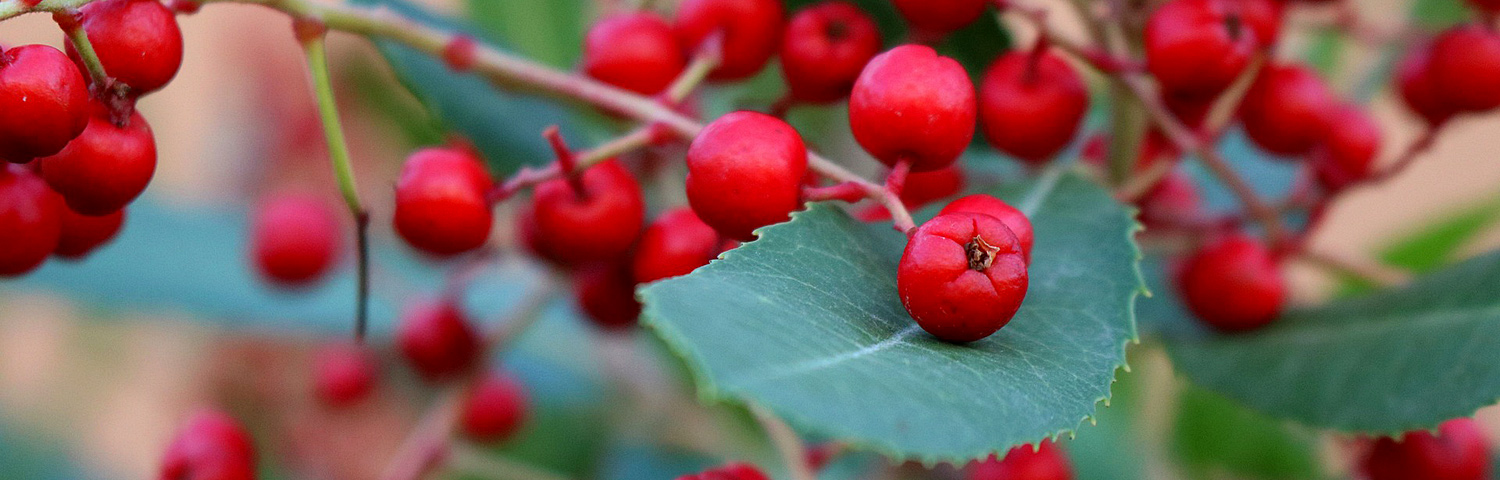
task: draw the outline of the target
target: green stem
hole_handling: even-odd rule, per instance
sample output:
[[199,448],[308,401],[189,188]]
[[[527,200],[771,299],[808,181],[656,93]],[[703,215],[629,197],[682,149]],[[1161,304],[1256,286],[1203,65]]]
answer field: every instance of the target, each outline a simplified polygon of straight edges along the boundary
[[673,81],[664,94],[668,103],[674,105],[681,103],[694,89],[704,81],[707,77],[721,62],[721,37],[716,35],[707,42],[684,71]]
[[83,27],[78,12],[74,9],[66,9],[53,14],[56,22],[69,39],[96,85],[109,88],[113,83],[92,45],[86,31]]

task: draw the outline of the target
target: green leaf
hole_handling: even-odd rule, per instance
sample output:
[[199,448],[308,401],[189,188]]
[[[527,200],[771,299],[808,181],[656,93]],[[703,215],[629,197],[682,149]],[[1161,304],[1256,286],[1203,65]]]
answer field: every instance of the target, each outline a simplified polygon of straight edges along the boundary
[[1444,420],[1472,414],[1476,409],[1500,400],[1500,362],[1495,361],[1495,351],[1500,348],[1500,296],[1495,293],[1500,281],[1500,253],[1491,253],[1422,277],[1405,287],[1288,312],[1272,327],[1258,332],[1234,336],[1212,335],[1170,337],[1169,350],[1177,367],[1192,381],[1263,413],[1316,427],[1381,434],[1433,427]]
[[814,204],[787,223],[762,228],[760,239],[737,248],[695,273],[647,286],[637,294],[645,304],[644,321],[689,365],[701,398],[711,401],[751,402],[765,406],[805,431],[842,440],[901,459],[959,462],[1074,430],[1095,412],[1096,402],[1107,399],[1116,369],[1124,364],[1124,344],[1136,337],[1132,306],[1142,284],[1136,266],[1139,253],[1131,238],[1136,225],[1128,212],[1099,187],[1078,175],[1052,170],[1037,181],[1012,184],[997,193],[1031,214],[1036,237],[1028,297],[1009,326],[983,341],[958,346],[934,339],[915,325],[897,298],[894,273],[906,239],[886,226],[860,223],[829,204]]
[[1209,477],[1209,473],[1226,471],[1236,474],[1236,478],[1310,479],[1320,477],[1316,454],[1316,438],[1312,433],[1266,417],[1200,388],[1188,387],[1180,393],[1172,446],[1178,460],[1191,471],[1200,473],[1199,477]]
[[465,0],[465,5],[469,18],[480,29],[487,39],[513,46],[517,52],[530,58],[558,68],[568,68],[581,57],[583,38],[592,16],[588,13],[593,2],[578,0]]
[[1451,263],[1458,252],[1500,219],[1500,197],[1487,203],[1441,218],[1394,242],[1382,250],[1380,257],[1384,263],[1416,272],[1428,272]]

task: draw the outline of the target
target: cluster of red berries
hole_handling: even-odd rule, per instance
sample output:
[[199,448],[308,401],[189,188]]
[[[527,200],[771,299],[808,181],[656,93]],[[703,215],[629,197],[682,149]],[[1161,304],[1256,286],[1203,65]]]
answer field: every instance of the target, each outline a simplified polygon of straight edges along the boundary
[[1458,418],[1442,423],[1435,433],[1423,430],[1406,433],[1402,438],[1382,437],[1367,446],[1359,467],[1369,480],[1399,480],[1419,478],[1437,480],[1483,480],[1492,478],[1491,444],[1479,423],[1470,418]]
[[1071,480],[1073,476],[1072,467],[1064,451],[1049,440],[1040,443],[1036,446],[1024,445],[1013,448],[1002,457],[998,458],[993,455],[984,460],[972,463],[969,468],[968,480]]

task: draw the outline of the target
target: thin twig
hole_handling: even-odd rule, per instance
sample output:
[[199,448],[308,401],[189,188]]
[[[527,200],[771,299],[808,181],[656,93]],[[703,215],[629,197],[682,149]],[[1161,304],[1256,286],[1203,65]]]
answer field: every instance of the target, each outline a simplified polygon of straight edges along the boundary
[[816,476],[807,460],[807,451],[803,442],[790,427],[772,412],[758,405],[751,404],[750,409],[770,439],[781,456],[793,480],[816,480]]
[[1383,287],[1388,287],[1404,283],[1410,278],[1406,273],[1382,268],[1374,264],[1358,263],[1327,254],[1304,248],[1293,258],[1346,276],[1357,278],[1363,281]]
[[1389,166],[1359,182],[1358,186],[1371,186],[1380,184],[1397,176],[1406,170],[1424,153],[1430,149],[1442,128],[1442,124],[1428,128],[1401,153]]

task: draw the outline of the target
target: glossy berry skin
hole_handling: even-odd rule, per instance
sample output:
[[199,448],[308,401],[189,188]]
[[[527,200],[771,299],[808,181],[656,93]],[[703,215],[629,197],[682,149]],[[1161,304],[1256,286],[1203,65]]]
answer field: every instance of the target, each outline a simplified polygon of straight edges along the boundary
[[780,54],[782,69],[791,97],[802,102],[817,103],[833,102],[847,96],[867,62],[881,50],[880,34],[873,19],[853,4],[835,0],[814,4],[799,11],[790,20],[782,40]]
[[850,125],[855,138],[867,152],[891,168],[902,160],[911,162],[912,172],[936,170],[952,164],[970,143],[974,134],[977,105],[973,85],[962,66],[952,59],[940,56],[930,47],[918,45],[902,45],[876,56],[867,65],[855,83],[849,103]]
[[755,238],[753,229],[787,220],[791,212],[801,207],[801,184],[807,168],[806,146],[797,131],[781,120],[755,112],[741,111],[725,115],[706,126],[692,142],[687,153],[686,193],[690,205],[699,218],[726,237],[747,242]]
[[0,117],[0,160],[16,163],[26,163],[37,157],[55,154],[81,133],[88,124],[91,108],[85,78],[60,50],[44,45],[25,45],[0,52],[0,112],[5,112]]
[[416,371],[429,381],[441,380],[469,370],[476,361],[481,349],[478,336],[473,330],[468,319],[458,306],[447,301],[413,305],[404,313],[397,334],[397,343],[402,353]]
[[697,474],[681,476],[675,480],[772,480],[769,476],[753,465],[745,463],[736,462],[717,467]]
[[1044,441],[1035,449],[1029,444],[1012,448],[1001,460],[992,455],[984,461],[976,462],[971,468],[967,480],[1070,480],[1074,478],[1070,463],[1065,453],[1051,441]]
[[966,181],[963,169],[955,164],[941,169],[909,174],[900,195],[901,201],[910,208],[919,208],[935,201],[955,195],[964,189]]
[[59,243],[64,206],[61,198],[51,191],[42,179],[23,167],[0,164],[0,231],[7,232],[0,236],[0,277],[18,276],[38,267],[52,254]]
[[719,234],[711,227],[698,218],[690,208],[677,208],[663,213],[647,227],[635,251],[632,266],[634,282],[644,283],[687,274],[700,267],[706,265],[719,254],[721,243]]
[[423,149],[413,153],[403,166],[396,185],[394,224],[397,233],[410,245],[429,254],[444,256],[465,252],[483,245],[488,238],[493,222],[491,210],[485,196],[493,181],[480,162],[473,154],[461,149],[444,147]]
[[202,410],[192,415],[167,448],[158,477],[159,480],[254,480],[256,476],[256,461],[254,447],[249,435],[236,419],[218,410]]
[[642,307],[635,297],[635,283],[629,264],[612,262],[593,266],[577,271],[575,278],[575,298],[581,310],[594,325],[606,330],[623,330],[636,325]]
[[1074,136],[1088,108],[1088,89],[1077,72],[1061,58],[1047,52],[1017,51],[1000,56],[987,70],[979,87],[979,112],[985,137],[994,147],[1032,165],[1040,165],[1058,153]]
[[588,76],[609,84],[645,95],[653,95],[664,91],[687,65],[688,58],[679,47],[670,23],[651,12],[635,12],[605,18],[591,28],[584,39],[583,50],[583,70]]
[[544,182],[535,188],[529,218],[534,223],[533,240],[541,255],[558,264],[573,265],[621,258],[627,253],[639,235],[644,222],[645,208],[640,185],[619,160],[611,159],[591,167],[581,173],[582,192],[577,191],[568,180],[559,178]]
[[471,439],[482,442],[493,442],[505,440],[513,436],[524,425],[529,409],[527,394],[524,386],[508,375],[491,373],[479,380],[468,393],[463,405],[460,422],[463,433]]
[[1028,277],[1025,255],[1012,231],[1000,220],[988,215],[959,212],[939,215],[918,227],[911,236],[898,266],[897,287],[903,305],[920,326],[935,337],[948,342],[969,342],[985,338],[1006,325],[1019,309],[1026,294]]
[[1412,479],[1447,480],[1482,480],[1491,478],[1491,445],[1479,423],[1471,418],[1459,418],[1444,422],[1439,426],[1437,436],[1425,430],[1409,432],[1400,439],[1385,437],[1376,440],[1362,461],[1361,466],[1368,480],[1399,480]]
[[369,397],[373,390],[379,374],[379,363],[371,352],[357,345],[346,343],[333,343],[321,347],[314,355],[314,385],[316,398],[327,406],[338,408],[346,407],[360,402]]
[[1340,107],[1335,96],[1316,72],[1305,66],[1294,64],[1267,65],[1245,95],[1239,114],[1247,136],[1259,147],[1274,154],[1291,156],[1308,154],[1322,138],[1329,113]]
[[775,52],[784,26],[785,9],[779,0],[685,0],[678,6],[674,26],[680,48],[690,54],[697,51],[703,41],[716,31],[722,31],[722,62],[708,75],[711,80],[728,81],[745,79],[760,71]]
[[251,244],[253,262],[262,278],[276,285],[292,287],[306,285],[323,277],[338,258],[341,246],[339,224],[335,213],[330,205],[318,196],[296,193],[285,193],[270,197],[259,204],[253,220]]
[[1228,87],[1250,63],[1250,59],[1258,44],[1252,29],[1231,29],[1228,4],[1220,0],[1172,0],[1156,9],[1148,18],[1144,32],[1144,45],[1147,61],[1147,68],[1168,95],[1205,99],[1214,97]]
[[895,6],[904,19],[915,29],[934,34],[946,34],[963,28],[973,22],[984,13],[987,2],[983,0],[892,0]]
[[61,232],[54,255],[61,258],[72,260],[81,259],[112,240],[122,228],[126,215],[124,209],[102,216],[87,216],[79,214],[64,206],[59,209],[61,220]]
[[[153,0],[105,0],[88,4],[81,8],[83,26],[102,65],[110,77],[129,86],[132,94],[141,95],[155,91],[166,85],[178,73],[183,57],[183,38],[174,13],[160,2]],[[77,54],[68,42],[69,53],[77,60]]]
[[1411,111],[1426,121],[1429,126],[1441,125],[1459,112],[1459,108],[1448,103],[1448,98],[1438,90],[1430,71],[1430,46],[1418,46],[1410,49],[1406,55],[1395,67],[1397,87],[1404,105]]
[[1316,150],[1312,159],[1318,181],[1326,190],[1336,191],[1368,177],[1381,146],[1382,137],[1380,128],[1365,110],[1352,105],[1344,105],[1332,114],[1323,140]]
[[98,216],[109,214],[122,209],[142,193],[148,185],[155,171],[157,155],[153,134],[146,120],[138,113],[132,113],[123,124],[116,124],[104,107],[97,107],[84,132],[57,154],[38,159],[43,177],[54,190],[63,196],[69,207],[80,214]]
[[1275,321],[1284,306],[1287,293],[1281,270],[1268,250],[1258,241],[1243,234],[1232,234],[1203,246],[1188,258],[1177,273],[1177,286],[1185,303],[1197,318],[1209,326],[1224,332],[1242,332],[1258,329]]
[[1029,264],[1034,239],[1032,225],[1025,213],[1003,201],[995,197],[984,194],[973,194],[953,200],[940,211],[939,215],[950,213],[967,212],[988,215],[1000,220],[1015,236]]
[[1500,33],[1477,25],[1455,27],[1443,33],[1434,40],[1429,61],[1430,74],[1435,89],[1447,103],[1463,111],[1486,111],[1500,107],[1500,74]]

